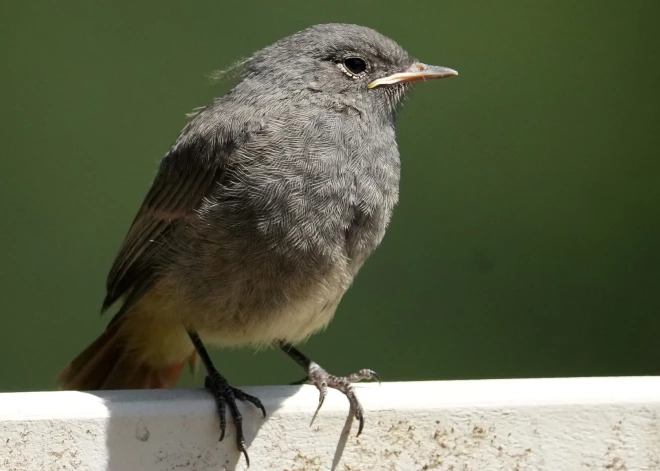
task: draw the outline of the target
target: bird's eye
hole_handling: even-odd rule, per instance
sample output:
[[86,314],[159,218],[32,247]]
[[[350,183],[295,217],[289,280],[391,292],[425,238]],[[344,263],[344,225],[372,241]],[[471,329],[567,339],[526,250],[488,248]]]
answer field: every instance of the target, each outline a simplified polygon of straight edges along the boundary
[[366,63],[363,59],[356,57],[352,57],[344,60],[343,65],[347,73],[353,76],[358,76],[365,72],[367,67]]

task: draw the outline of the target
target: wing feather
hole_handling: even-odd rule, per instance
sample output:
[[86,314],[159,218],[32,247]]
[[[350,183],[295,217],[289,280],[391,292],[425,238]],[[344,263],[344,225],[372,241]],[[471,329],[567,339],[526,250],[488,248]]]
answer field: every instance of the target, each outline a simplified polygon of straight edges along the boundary
[[196,216],[196,211],[201,205],[205,197],[211,196],[216,181],[220,176],[230,147],[227,139],[221,140],[226,143],[222,147],[213,144],[218,143],[218,138],[210,138],[199,135],[185,135],[185,131],[162,161],[159,171],[132,224],[110,271],[107,280],[107,293],[102,310],[106,309],[120,299],[125,299],[119,314],[125,311],[142,297],[160,276],[159,268],[167,263],[175,227],[186,223],[187,219]]

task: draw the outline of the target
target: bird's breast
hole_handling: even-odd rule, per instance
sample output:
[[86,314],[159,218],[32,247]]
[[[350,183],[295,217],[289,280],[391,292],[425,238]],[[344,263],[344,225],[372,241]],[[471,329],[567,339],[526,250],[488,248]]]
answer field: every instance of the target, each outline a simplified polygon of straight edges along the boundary
[[196,306],[188,316],[191,323],[224,343],[264,343],[281,338],[294,341],[304,338],[327,324],[360,267],[381,241],[398,197],[399,161],[393,129],[348,128],[345,121],[311,118],[286,128],[265,126],[233,154],[213,195],[199,212],[199,218],[191,223],[179,252],[175,290],[187,299],[185,305]]

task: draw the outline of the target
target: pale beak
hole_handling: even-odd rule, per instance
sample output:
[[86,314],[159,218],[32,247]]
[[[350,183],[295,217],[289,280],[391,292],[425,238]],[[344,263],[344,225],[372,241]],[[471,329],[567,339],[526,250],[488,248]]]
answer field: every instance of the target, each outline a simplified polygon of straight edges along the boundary
[[403,72],[398,73],[377,79],[368,84],[367,88],[371,89],[383,85],[390,85],[398,83],[407,83],[445,78],[458,75],[458,72],[452,69],[444,67],[428,65],[417,62]]

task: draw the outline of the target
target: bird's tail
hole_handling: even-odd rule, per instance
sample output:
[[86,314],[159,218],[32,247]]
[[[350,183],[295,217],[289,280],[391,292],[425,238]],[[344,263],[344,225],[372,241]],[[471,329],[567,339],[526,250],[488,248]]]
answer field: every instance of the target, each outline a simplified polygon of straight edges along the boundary
[[129,346],[127,341],[130,337],[125,334],[125,316],[112,322],[110,326],[90,345],[71,362],[59,375],[58,382],[63,389],[76,390],[140,389],[150,389],[175,387],[185,364],[189,363],[193,369],[196,365],[197,357],[194,353],[185,357],[180,361],[172,361],[168,363],[158,362],[158,366],[154,366],[154,362],[146,361],[147,357]]

